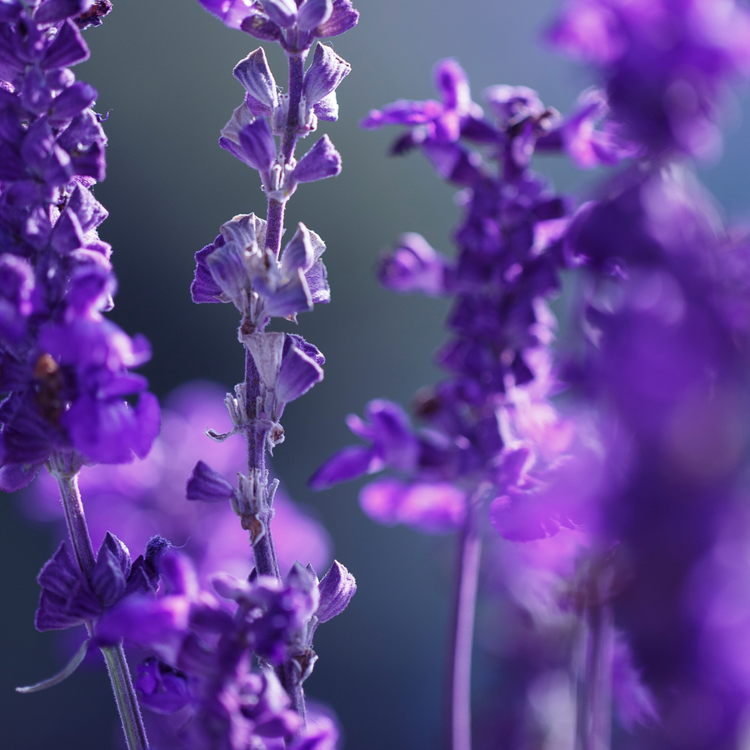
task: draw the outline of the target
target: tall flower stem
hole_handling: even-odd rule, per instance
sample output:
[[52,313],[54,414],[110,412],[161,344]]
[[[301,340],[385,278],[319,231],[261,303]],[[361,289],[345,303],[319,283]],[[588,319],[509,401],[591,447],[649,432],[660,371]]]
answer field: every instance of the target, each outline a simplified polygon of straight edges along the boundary
[[576,750],[609,750],[611,730],[611,702],[613,631],[611,607],[606,603],[605,574],[593,572],[584,609],[580,614],[582,635],[579,654],[579,673],[577,689]]
[[262,509],[258,519],[262,527],[260,534],[251,529],[247,529],[258,539],[253,544],[254,563],[258,574],[280,578],[280,572],[272,536],[271,521],[273,516],[268,489],[268,474],[265,454],[269,428],[263,414],[258,413],[259,405],[262,401],[262,382],[251,352],[246,349],[245,376],[246,410],[250,423],[247,433],[248,476],[257,479],[254,483],[258,488]]
[[[294,153],[298,136],[299,116],[304,80],[304,64],[307,54],[307,50],[287,53],[289,73],[289,105],[287,118],[282,136],[279,160],[282,165],[287,165],[294,157]],[[269,196],[268,202],[267,217],[266,248],[272,251],[278,257],[280,250],[286,204],[288,196],[281,199],[275,196]]]
[[[253,546],[254,562],[258,574],[273,576],[278,579],[282,578],[274,545],[271,526],[273,515],[265,455],[270,425],[265,414],[259,412],[260,406],[264,401],[264,387],[251,351],[247,348],[245,376],[246,409],[250,424],[247,434],[249,476],[257,478],[261,509],[258,520],[262,526],[261,534]],[[293,160],[300,125],[299,116],[304,80],[304,66],[307,50],[287,53],[289,69],[289,105],[287,118],[282,136],[279,160],[282,166],[286,166]],[[280,198],[276,195],[268,195],[266,235],[266,248],[279,257],[287,196]],[[304,721],[306,714],[305,700],[298,665],[290,659],[276,670],[282,684],[291,698],[293,707]]]
[[[50,470],[58,483],[69,535],[79,567],[87,579],[91,578],[95,562],[95,557],[78,485],[77,468],[71,467],[71,460],[56,455],[50,461]],[[99,647],[105,660],[127,744],[129,750],[148,750],[148,743],[135,691],[122,644],[115,646]],[[86,626],[90,637],[95,632],[92,623],[87,622]]]
[[478,522],[479,491],[469,498],[464,525],[459,539],[457,577],[454,593],[449,650],[448,673],[446,696],[447,744],[449,750],[471,750],[471,668],[474,624],[481,551],[481,538]]

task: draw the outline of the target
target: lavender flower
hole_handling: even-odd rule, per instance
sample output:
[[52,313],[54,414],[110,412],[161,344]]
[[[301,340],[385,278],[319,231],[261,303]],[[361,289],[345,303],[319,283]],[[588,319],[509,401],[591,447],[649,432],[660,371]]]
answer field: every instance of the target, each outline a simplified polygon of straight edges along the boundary
[[[45,463],[58,482],[74,556],[63,545],[39,575],[43,592],[37,619],[39,629],[68,627],[83,621],[90,633],[97,617],[128,591],[150,584],[141,563],[131,567],[126,547],[109,534],[95,557],[76,483],[78,471],[84,463],[126,463],[147,454],[159,429],[159,409],[155,397],[146,391],[146,379],[129,371],[150,358],[149,344],[141,337],[132,339],[102,316],[111,306],[116,285],[109,260],[111,248],[99,239],[96,230],[107,214],[88,189],[105,175],[105,136],[92,107],[98,92],[85,82],[77,82],[69,67],[88,58],[89,52],[78,28],[98,24],[111,7],[107,1],[93,5],[90,0],[47,0],[31,3],[7,0],[0,11],[0,258],[3,271],[0,337],[1,384],[4,397],[0,410],[0,487],[8,492],[26,486]],[[129,749],[146,748],[147,742],[121,644],[103,648]],[[73,671],[85,653],[85,647],[57,677],[21,691],[28,692],[56,684]]]
[[645,147],[653,157],[665,152],[680,152],[699,157],[715,154],[720,145],[720,108],[730,82],[749,73],[748,41],[750,37],[750,17],[744,6],[733,1],[714,3],[697,0],[662,0],[658,2],[625,4],[608,0],[572,0],[565,5],[561,15],[548,35],[552,43],[568,54],[596,66],[605,85],[615,119],[625,127],[628,137]]
[[160,561],[160,571],[167,587],[156,598],[148,594],[127,598],[102,618],[97,629],[97,638],[105,643],[124,637],[156,653],[142,664],[136,684],[145,704],[164,714],[190,706],[190,719],[180,732],[184,747],[223,747],[242,750],[250,746],[276,749],[278,741],[292,742],[292,747],[321,747],[332,740],[333,727],[302,729],[302,717],[290,707],[290,699],[272,669],[251,670],[250,650],[265,664],[269,662],[297,672],[296,681],[303,682],[309,675],[317,658],[311,646],[316,625],[343,611],[355,590],[352,576],[337,562],[320,583],[312,570],[296,564],[283,582],[273,577],[252,575],[247,583],[222,573],[214,578],[213,586],[221,601],[207,591],[200,591],[190,561],[175,551],[168,551]]
[[[99,240],[95,229],[108,215],[89,190],[94,181],[103,179],[105,136],[91,107],[97,93],[90,85],[76,81],[67,67],[88,58],[88,50],[73,21],[90,7],[88,2],[61,3],[50,0],[29,11],[21,2],[9,2],[2,25],[4,60],[1,74],[5,83],[0,104],[7,124],[3,132],[0,207],[0,235],[3,269],[2,388],[8,395],[0,408],[3,429],[0,438],[0,482],[7,491],[26,485],[51,455],[73,451],[88,463],[121,463],[146,454],[158,431],[159,415],[155,398],[146,392],[146,380],[127,371],[147,361],[151,353],[144,338],[131,339],[101,315],[108,309],[116,286],[109,261],[110,247]],[[138,401],[134,407],[124,397]]]
[[[317,599],[317,578],[296,563],[283,579],[271,527],[278,480],[270,481],[265,458],[285,437],[279,421],[287,404],[303,395],[323,378],[324,357],[318,349],[298,335],[264,331],[274,317],[297,321],[297,315],[331,299],[322,258],[325,246],[321,238],[302,223],[282,250],[286,204],[299,185],[335,176],[341,171],[341,157],[326,135],[297,161],[296,143],[316,129],[318,118],[331,121],[339,117],[335,91],[350,70],[349,64],[317,39],[338,35],[357,24],[358,14],[347,0],[267,0],[248,2],[201,0],[202,5],[232,28],[239,28],[255,37],[280,43],[289,63],[289,90],[280,94],[262,47],[253,51],[236,65],[234,73],[246,94],[222,131],[219,145],[258,173],[268,203],[265,220],[252,213],[238,216],[223,225],[219,236],[196,254],[196,271],[191,293],[195,303],[232,302],[241,315],[238,337],[245,350],[245,379],[225,400],[233,425],[227,433],[208,432],[220,443],[234,434],[243,434],[247,441],[247,473],[238,475],[237,487],[204,460],[196,464],[187,486],[188,499],[216,504],[229,500],[251,542],[257,577],[246,586],[219,582],[220,594],[238,601],[241,613],[265,608],[266,615],[254,616],[252,628],[234,641],[248,643],[262,661],[273,664],[280,683],[304,727],[305,704],[302,686],[315,660],[311,645]],[[202,742],[224,747],[228,736],[248,730],[237,728],[231,718],[220,725],[221,740],[212,729]],[[294,741],[301,747],[322,747],[331,741],[330,731]],[[277,738],[289,741],[298,729],[279,717]],[[331,585],[325,590],[354,593],[352,585]],[[313,60],[305,70],[305,62],[314,44]],[[237,654],[233,670],[244,656],[232,645]],[[344,608],[331,605],[329,617]]]

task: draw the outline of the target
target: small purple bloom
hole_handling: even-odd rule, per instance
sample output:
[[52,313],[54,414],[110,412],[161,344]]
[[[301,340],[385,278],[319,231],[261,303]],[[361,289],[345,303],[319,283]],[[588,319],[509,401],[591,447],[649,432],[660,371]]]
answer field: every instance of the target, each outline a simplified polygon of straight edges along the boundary
[[299,161],[292,172],[292,179],[298,182],[311,182],[338,175],[341,171],[341,159],[340,155],[331,142],[327,135],[324,135]]
[[439,297],[448,293],[454,269],[448,259],[435,251],[422,236],[415,233],[408,233],[401,236],[396,248],[383,254],[379,262],[378,277],[381,284],[386,288],[396,292],[408,293],[417,292],[431,296]]

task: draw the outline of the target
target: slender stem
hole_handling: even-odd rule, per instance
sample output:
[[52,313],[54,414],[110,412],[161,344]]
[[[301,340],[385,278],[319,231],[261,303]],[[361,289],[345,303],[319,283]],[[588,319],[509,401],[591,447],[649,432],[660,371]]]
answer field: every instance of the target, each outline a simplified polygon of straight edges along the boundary
[[[304,80],[304,64],[307,54],[307,50],[287,53],[289,72],[289,106],[287,118],[281,140],[280,160],[283,165],[289,165],[294,156],[300,123],[300,109]],[[274,197],[269,197],[267,211],[266,249],[271,251],[278,257],[280,251],[283,229],[286,199],[280,200]]]
[[[95,557],[78,486],[77,467],[73,467],[69,458],[57,456],[51,460],[50,469],[59,486],[70,538],[79,567],[85,576],[90,580],[95,562]],[[106,663],[127,744],[129,750],[148,750],[148,743],[136,695],[122,644],[116,646],[100,647]],[[92,623],[86,623],[88,632],[92,636],[94,629]]]
[[282,201],[269,197],[268,201],[267,214],[266,249],[272,251],[277,258],[281,248],[281,237],[283,229],[286,200]]
[[100,649],[105,659],[121,721],[129,750],[147,750],[149,746],[129,668],[122,643],[115,646],[101,647]]
[[473,636],[481,547],[481,538],[478,526],[478,493],[470,498],[467,504],[466,517],[459,542],[458,557],[458,571],[454,594],[449,651],[448,674],[446,697],[447,743],[450,750],[471,750],[471,671]]
[[258,411],[258,402],[262,397],[262,382],[251,352],[246,349],[246,410],[252,424],[247,433],[247,447],[249,475],[255,475],[259,478],[262,508],[259,520],[263,525],[263,534],[253,546],[254,563],[258,574],[280,578],[280,572],[272,536],[271,523],[273,512],[269,504],[266,459],[265,455],[268,430]]
[[581,613],[582,635],[579,654],[580,666],[577,691],[576,732],[578,750],[609,750],[611,737],[611,704],[613,629],[611,608],[604,602],[603,577],[595,572],[590,583],[585,610]]
[[289,71],[289,105],[288,116],[284,132],[282,136],[281,155],[287,164],[293,156],[298,135],[300,109],[304,80],[304,64],[307,54],[307,50],[287,54]]
[[[268,435],[266,415],[258,413],[258,404],[263,403],[264,387],[249,347],[246,353],[245,383],[246,387],[246,411],[251,424],[247,434],[248,466],[249,475],[258,477],[261,509],[258,518],[263,527],[263,535],[254,543],[253,551],[256,570],[260,574],[282,578],[274,545],[271,526],[273,511],[271,507],[265,454]],[[289,71],[289,109],[281,141],[280,161],[284,167],[293,161],[300,125],[300,115],[304,78],[304,65],[308,50],[287,52]],[[286,198],[269,197],[268,202],[265,247],[279,257],[284,223]],[[298,666],[290,660],[276,668],[279,679],[291,698],[293,706],[304,722],[306,715],[304,692],[300,682]]]

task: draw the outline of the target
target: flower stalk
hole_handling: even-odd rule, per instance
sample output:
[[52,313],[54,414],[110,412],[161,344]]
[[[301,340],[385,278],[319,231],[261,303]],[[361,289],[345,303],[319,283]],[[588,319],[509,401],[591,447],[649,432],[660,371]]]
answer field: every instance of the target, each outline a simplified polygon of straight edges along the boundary
[[[70,466],[72,461],[57,455],[50,459],[50,470],[58,483],[70,540],[75,553],[76,560],[84,576],[90,581],[96,560],[87,524],[83,505],[78,485],[78,470]],[[121,641],[115,646],[99,646],[105,660],[128,750],[148,750],[149,745],[123,646]],[[94,624],[88,620],[86,627],[90,637],[94,635]]]
[[467,504],[466,517],[458,541],[457,575],[451,609],[451,624],[449,640],[447,689],[446,693],[447,743],[449,750],[470,750],[472,746],[471,725],[471,674],[474,625],[482,543],[478,517],[479,503],[478,498],[475,494]]

